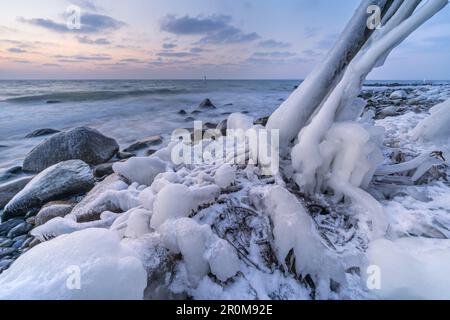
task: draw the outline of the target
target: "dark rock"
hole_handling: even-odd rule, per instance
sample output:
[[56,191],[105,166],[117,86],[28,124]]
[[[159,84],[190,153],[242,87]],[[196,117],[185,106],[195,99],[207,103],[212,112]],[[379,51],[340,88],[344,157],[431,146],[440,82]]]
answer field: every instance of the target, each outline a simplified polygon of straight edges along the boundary
[[182,115],[186,115],[188,113],[184,110],[180,110],[179,109],[178,114]]
[[107,175],[113,174],[113,168],[112,170],[113,164],[114,163],[107,163],[105,164],[101,164],[95,167],[94,170],[94,176],[99,178],[103,177]]
[[199,110],[195,110],[190,113],[196,115],[194,114],[198,114],[203,113]]
[[118,152],[116,156],[117,156],[117,158],[121,160],[128,159],[132,157],[136,156],[136,155],[132,153],[123,152],[119,151],[121,152]]
[[9,256],[15,253],[18,250],[15,248],[0,248],[0,259],[4,258],[5,257]]
[[53,129],[49,128],[45,128],[43,129],[39,129],[32,132],[31,133],[26,135],[25,138],[31,138],[43,136],[49,135],[61,132],[58,130]]
[[286,99],[283,98],[278,99],[279,102],[282,102]]
[[38,175],[21,191],[6,205],[2,216],[3,222],[15,217],[20,216],[24,216],[29,210],[37,208],[50,201],[62,199],[67,196],[75,195],[84,193],[90,190],[94,185],[94,178],[90,167],[84,162],[80,160],[71,160],[59,163],[45,170]]
[[153,149],[152,149],[148,149],[150,150],[147,150],[145,154],[146,156],[150,156],[154,154],[154,153],[158,151]]
[[14,242],[12,246],[11,247],[13,248],[20,249],[25,241],[30,238],[28,235],[25,234],[23,235],[18,236],[13,239]]
[[6,181],[9,180],[22,173],[22,167],[18,166],[14,166],[16,167],[12,167],[5,170],[2,170],[0,174],[0,182]]
[[24,240],[22,244],[19,248],[19,250],[23,250],[29,247],[31,243],[34,239],[33,237],[27,237],[25,241]]
[[24,222],[11,229],[9,232],[7,236],[10,238],[15,238],[22,235],[26,235],[27,233],[33,229],[33,226],[25,222]]
[[69,214],[72,210],[74,206],[71,204],[66,204],[54,202],[46,205],[42,208],[36,216],[35,221],[35,225],[36,227],[42,225],[51,220],[57,217],[64,217]]
[[34,216],[32,217],[30,217],[26,219],[26,222],[32,225],[35,225],[36,223],[36,217]]
[[0,273],[1,273],[9,268],[10,266],[14,261],[14,259],[5,259],[0,261]]
[[0,236],[6,236],[9,232],[12,229],[18,225],[24,222],[24,221],[25,220],[16,218],[17,219],[12,219],[1,224],[0,225]]
[[199,108],[204,109],[214,109],[216,108],[214,104],[212,103],[210,99],[206,99],[204,100],[200,103]]
[[12,239],[6,238],[8,239],[5,239],[0,242],[0,246],[1,248],[10,247],[14,244],[14,241]]
[[49,100],[45,102],[48,104],[54,104],[63,103],[61,101],[57,100]]
[[228,103],[224,105],[225,107],[232,106],[233,106],[233,103]]
[[157,136],[153,136],[143,139],[132,144],[123,150],[125,152],[130,153],[136,151],[141,150],[148,147],[160,144],[162,143],[163,139],[160,135],[155,135]]
[[263,117],[258,119],[253,123],[256,125],[261,125],[265,127],[268,121],[269,117],[268,115],[267,117]]
[[226,135],[227,127],[227,119],[225,119],[221,121],[217,126],[217,128],[222,134],[224,136]]
[[19,179],[0,185],[0,209],[4,208],[7,203],[18,193],[31,181],[33,177],[25,177],[20,179]]
[[217,124],[215,123],[214,123],[207,122],[203,124],[203,129],[206,130],[211,129],[215,129],[217,128]]
[[69,131],[56,134],[33,149],[26,157],[23,164],[23,170],[31,172],[39,172],[53,165],[63,161],[77,159],[81,160],[89,164],[94,165],[106,162],[114,156],[119,149],[118,143],[113,139],[105,136],[93,128],[80,127]]
[[195,118],[191,117],[187,117],[187,119],[186,117],[184,121],[187,122],[191,122],[195,121]]

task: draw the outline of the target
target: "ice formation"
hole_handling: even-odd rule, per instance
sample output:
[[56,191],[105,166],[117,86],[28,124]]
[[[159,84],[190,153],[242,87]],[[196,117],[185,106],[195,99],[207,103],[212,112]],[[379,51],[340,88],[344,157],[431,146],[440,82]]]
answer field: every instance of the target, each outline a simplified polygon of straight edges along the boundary
[[217,170],[214,178],[216,183],[221,189],[225,189],[231,186],[235,181],[236,177],[236,173],[235,168],[232,167],[228,164],[224,164]]
[[121,245],[119,238],[115,233],[104,229],[88,229],[57,238],[39,245],[23,255],[6,271],[0,277],[0,299],[35,299],[40,300],[53,299],[57,300],[74,299],[142,299],[144,290],[147,284],[147,276],[142,264],[133,252]]
[[157,175],[162,172],[166,171],[166,164],[158,158],[154,157],[150,158],[146,157],[133,157],[125,162],[121,162],[113,164],[113,170],[117,173],[126,178],[130,181],[139,183],[141,185],[145,185],[150,186]]
[[202,278],[206,276],[210,270],[220,281],[225,281],[236,274],[239,270],[239,260],[233,248],[226,242],[216,236],[208,225],[200,225],[195,220],[187,218],[183,218],[175,220],[169,220],[157,230],[161,234],[164,245],[173,253],[181,253],[187,269],[190,282],[194,287],[198,285]]

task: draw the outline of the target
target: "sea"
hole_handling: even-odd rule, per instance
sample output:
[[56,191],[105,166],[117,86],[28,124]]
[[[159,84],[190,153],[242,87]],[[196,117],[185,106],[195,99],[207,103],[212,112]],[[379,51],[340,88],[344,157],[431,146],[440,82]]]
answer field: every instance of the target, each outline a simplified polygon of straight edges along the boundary
[[[243,112],[254,118],[270,115],[294,90],[303,80],[74,80],[2,80],[0,84],[0,171],[21,164],[27,153],[34,147],[48,137],[25,138],[26,135],[38,129],[47,128],[66,130],[79,126],[88,126],[97,129],[106,135],[115,138],[119,143],[123,147],[137,140],[153,135],[162,135],[167,140],[174,129],[193,127],[193,119],[217,123],[226,118],[230,113]],[[367,81],[366,86],[413,86],[426,85],[430,86],[450,85],[450,81]],[[196,113],[191,113],[198,109],[199,104],[206,98],[210,99],[217,108]],[[187,114],[179,114],[182,109]]]

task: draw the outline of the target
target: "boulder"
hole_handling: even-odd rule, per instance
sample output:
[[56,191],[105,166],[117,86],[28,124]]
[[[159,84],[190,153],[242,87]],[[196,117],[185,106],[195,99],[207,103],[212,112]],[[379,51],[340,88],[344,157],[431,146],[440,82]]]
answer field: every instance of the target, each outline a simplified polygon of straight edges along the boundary
[[80,160],[71,160],[62,162],[48,168],[31,180],[24,189],[19,192],[5,207],[2,217],[4,222],[14,217],[23,216],[30,210],[41,207],[44,204],[53,200],[58,200],[68,196],[80,194],[87,192],[94,186],[94,178],[90,167],[84,162]]
[[60,132],[61,131],[49,128],[45,128],[43,129],[39,129],[32,132],[26,135],[25,138],[31,138],[38,137],[55,134]]
[[94,170],[94,176],[98,178],[101,178],[107,175],[109,175],[113,173],[113,168],[112,170],[113,164],[114,163],[104,163],[106,164],[101,164],[95,167]]
[[186,115],[188,113],[186,111],[182,109],[183,110],[179,110],[178,113],[178,114],[182,115]]
[[31,172],[39,172],[59,162],[76,159],[81,160],[89,164],[94,165],[106,162],[114,156],[119,149],[118,143],[113,139],[103,135],[95,129],[84,127],[80,127],[69,131],[56,134],[33,149],[26,157],[23,164],[23,170]]
[[18,193],[31,181],[33,177],[25,177],[0,185],[0,209],[4,208],[5,205]]
[[64,204],[65,203],[53,203],[51,202],[43,207],[36,216],[35,219],[35,225],[36,227],[42,225],[56,217],[64,217],[70,213],[71,213],[72,209],[73,209],[73,205],[68,203]]
[[200,103],[199,108],[204,109],[214,109],[216,108],[214,104],[212,103],[210,99],[206,99],[204,100]]
[[24,222],[24,220],[23,219],[15,218],[17,219],[12,219],[1,224],[0,225],[0,236],[4,237],[5,235],[6,237],[10,230]]
[[123,152],[129,153],[147,148],[151,146],[157,145],[162,143],[163,139],[160,135],[155,135],[157,136],[152,136],[138,141],[132,144],[123,150]]
[[19,236],[25,235],[34,228],[34,227],[26,222],[23,222],[15,227],[9,231],[7,236],[12,239],[13,238],[15,238]]

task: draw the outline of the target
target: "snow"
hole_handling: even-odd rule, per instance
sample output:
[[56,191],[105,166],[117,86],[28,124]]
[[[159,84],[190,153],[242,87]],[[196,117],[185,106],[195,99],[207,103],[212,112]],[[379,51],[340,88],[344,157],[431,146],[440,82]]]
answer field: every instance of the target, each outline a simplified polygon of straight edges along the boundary
[[380,289],[373,291],[382,299],[414,299],[446,300],[450,299],[450,279],[448,276],[448,270],[450,270],[450,240],[431,239],[421,238],[403,238],[392,241],[385,239],[381,239],[371,243],[367,255],[369,265],[373,265],[378,267],[380,271]]
[[214,179],[216,184],[222,189],[226,189],[232,185],[235,181],[236,177],[236,170],[228,164],[224,164],[217,170]]
[[113,167],[114,172],[126,178],[132,182],[136,182],[142,185],[150,186],[157,175],[162,172],[166,171],[166,164],[158,158],[154,157],[150,158],[144,157],[133,157],[124,162],[119,162],[114,164]]
[[[68,235],[62,236],[39,245],[18,258],[9,269],[0,275],[0,299],[6,299],[67,300],[74,299],[142,299],[144,290],[147,284],[147,277],[141,263],[131,251],[122,246],[119,239],[115,233],[104,229],[88,229]],[[76,281],[77,271],[79,271],[79,290]]]

